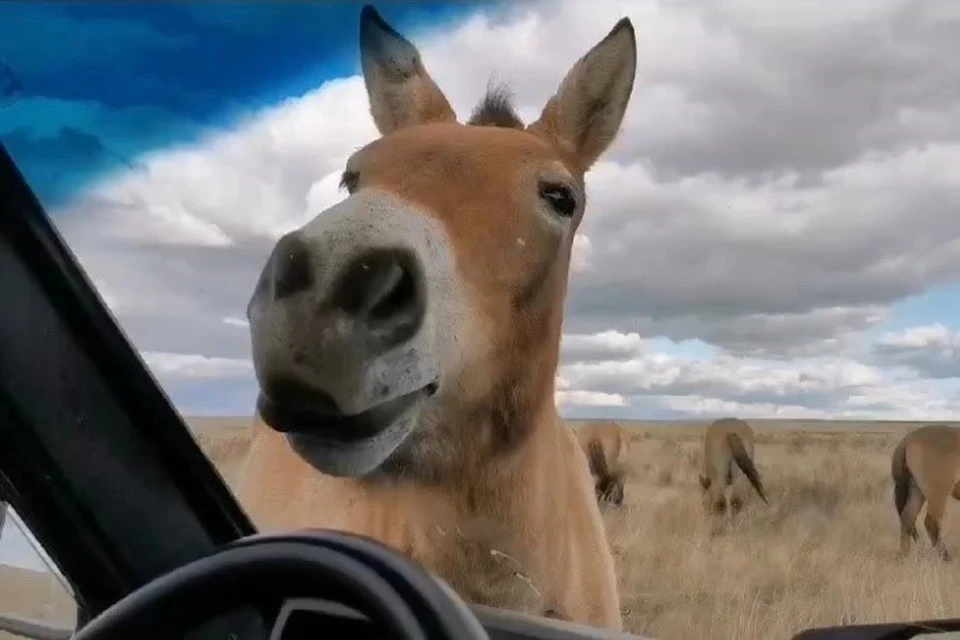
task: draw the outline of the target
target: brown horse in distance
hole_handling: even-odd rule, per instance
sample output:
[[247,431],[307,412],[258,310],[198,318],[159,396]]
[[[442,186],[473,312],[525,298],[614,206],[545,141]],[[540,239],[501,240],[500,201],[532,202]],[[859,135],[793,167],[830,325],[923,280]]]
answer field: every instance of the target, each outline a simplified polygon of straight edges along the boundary
[[408,555],[446,580],[466,601],[547,615],[619,631],[622,627],[614,565],[585,457],[571,428],[560,420],[553,395],[573,239],[585,209],[584,175],[616,137],[634,85],[637,50],[633,27],[626,17],[573,65],[534,123],[524,126],[503,91],[488,92],[465,124],[458,123],[448,100],[428,74],[417,49],[368,6],[360,14],[360,51],[371,113],[381,136],[349,157],[341,179],[348,197],[278,241],[264,268],[248,306],[254,366],[260,388],[253,444],[237,493],[260,530],[321,527],[366,534]]
[[577,437],[587,457],[591,473],[594,478],[597,500],[614,504],[620,506],[624,496],[624,462],[629,446],[629,436],[624,429],[614,422],[591,422],[575,430]]
[[704,507],[716,513],[724,513],[727,509],[726,487],[731,486],[731,493],[729,501],[730,511],[735,514],[740,511],[744,503],[745,491],[743,479],[749,482],[763,501],[769,503],[753,459],[754,451],[754,434],[752,429],[745,421],[734,418],[721,418],[708,425],[704,438],[703,471],[699,478],[703,493]]
[[927,507],[924,523],[932,545],[944,561],[950,561],[951,557],[942,540],[942,523],[949,497],[960,500],[960,428],[946,425],[926,425],[908,433],[896,446],[892,455],[891,472],[893,478],[895,506],[901,523],[900,554],[904,555],[910,551],[911,539],[917,540],[916,520],[925,502]]

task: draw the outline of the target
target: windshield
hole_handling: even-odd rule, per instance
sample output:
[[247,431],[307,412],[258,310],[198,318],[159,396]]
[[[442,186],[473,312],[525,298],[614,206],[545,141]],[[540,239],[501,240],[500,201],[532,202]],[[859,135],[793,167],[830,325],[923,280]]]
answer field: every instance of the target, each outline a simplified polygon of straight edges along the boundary
[[[315,526],[362,530],[352,512],[382,514],[374,534],[437,572],[468,600],[604,626],[616,617],[628,631],[656,638],[774,638],[815,626],[960,617],[960,575],[944,562],[960,544],[960,435],[950,429],[914,430],[960,416],[960,14],[948,0],[852,3],[560,0],[518,3],[384,3],[368,21],[367,68],[361,65],[358,3],[0,3],[0,137],[122,327],[260,529]],[[374,398],[408,405],[348,462],[315,437],[318,422],[380,430]],[[604,542],[556,570],[528,543],[595,522]],[[443,97],[464,123],[489,87],[496,105],[475,137],[445,126],[395,133],[411,120],[445,117]],[[43,571],[28,539],[8,526],[0,541],[0,563]],[[473,499],[508,460],[519,460],[510,493],[487,512]],[[377,241],[374,276],[356,276],[342,291],[333,271],[353,273],[347,247]],[[466,514],[483,519],[456,544],[437,543],[427,532],[464,525]],[[397,479],[400,494],[355,479],[367,473]],[[633,79],[625,16],[635,31],[636,73]],[[590,50],[602,53],[578,68],[573,64]],[[497,552],[514,564],[489,567]]]

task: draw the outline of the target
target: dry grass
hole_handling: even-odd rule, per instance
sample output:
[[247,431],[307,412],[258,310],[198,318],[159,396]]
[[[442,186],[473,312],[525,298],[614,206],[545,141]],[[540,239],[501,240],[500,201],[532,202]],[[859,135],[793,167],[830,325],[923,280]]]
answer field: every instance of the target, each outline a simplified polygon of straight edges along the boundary
[[[906,561],[897,561],[898,528],[889,473],[890,451],[912,423],[851,423],[750,421],[757,432],[756,459],[771,501],[770,507],[751,498],[737,520],[708,518],[701,509],[698,476],[703,423],[674,423],[668,428],[648,423],[623,424],[632,431],[624,506],[603,511],[617,563],[626,626],[631,632],[664,640],[712,638],[742,640],[788,638],[801,629],[818,626],[960,616],[960,571],[955,564],[941,564],[930,551],[923,532],[920,548]],[[192,422],[199,442],[229,484],[235,485],[249,444],[248,419],[208,419]],[[960,553],[960,505],[949,506],[944,534],[948,545]],[[7,612],[11,582],[4,577],[0,586],[0,608]]]
[[[952,617],[960,615],[960,573],[954,565],[940,563],[929,550],[925,537],[911,559],[897,561],[898,529],[889,474],[890,454],[903,430],[871,428],[872,432],[808,432],[757,429],[756,459],[771,501],[769,508],[753,497],[738,518],[708,518],[701,508],[698,480],[701,430],[640,429],[632,432],[631,472],[622,509],[605,508],[604,517],[617,560],[623,609],[628,630],[659,639],[727,638],[748,639],[787,638],[807,627]],[[957,505],[950,505],[945,526],[947,542],[957,548]]]
[[[76,623],[76,607],[73,599],[52,574],[0,565],[0,613],[13,614],[56,626],[70,628]],[[0,631],[0,640],[22,640],[21,637]]]
[[241,420],[212,427],[202,423],[204,427],[198,429],[196,423],[191,420],[191,425],[194,429],[194,435],[201,448],[212,461],[224,480],[230,487],[235,489],[235,484],[241,472],[248,452],[252,443],[250,429]]
[[[890,454],[898,439],[917,423],[841,423],[818,421],[750,421],[757,433],[756,459],[771,501],[769,508],[752,498],[737,521],[708,519],[701,509],[698,479],[703,422],[675,423],[668,428],[648,423],[623,424],[632,431],[624,506],[603,511],[616,559],[626,626],[634,633],[664,640],[712,638],[741,640],[787,638],[807,627],[960,616],[960,573],[954,565],[940,563],[928,549],[925,537],[911,559],[897,561],[898,529],[889,474]],[[245,430],[218,431],[223,436],[200,436],[201,444],[230,483],[237,477],[238,455],[247,451]],[[960,517],[951,504],[945,525],[947,543],[960,551]]]

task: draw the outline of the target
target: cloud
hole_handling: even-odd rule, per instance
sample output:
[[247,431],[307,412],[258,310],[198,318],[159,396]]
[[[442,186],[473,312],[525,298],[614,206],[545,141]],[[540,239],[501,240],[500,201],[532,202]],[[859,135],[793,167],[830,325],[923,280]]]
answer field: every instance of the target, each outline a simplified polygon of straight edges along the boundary
[[[515,5],[507,15],[479,16],[463,25],[454,37],[437,36],[425,49],[425,58],[444,89],[460,96],[476,93],[476,81],[496,66],[503,77],[515,80],[518,98],[526,107],[541,106],[544,95],[555,89],[557,72],[577,58],[624,13],[633,19],[640,44],[640,68],[635,99],[613,157],[620,162],[649,157],[660,170],[681,175],[718,172],[725,176],[750,175],[789,170],[802,172],[840,166],[856,160],[863,148],[897,148],[913,146],[916,134],[927,134],[923,141],[957,140],[958,126],[942,117],[957,104],[958,90],[950,81],[960,69],[954,50],[960,25],[948,17],[948,3],[919,3],[895,0],[850,4],[827,11],[812,11],[799,0],[772,7],[761,0],[669,3],[641,0],[627,4],[612,2]],[[556,32],[570,35],[558,41]]]
[[179,353],[148,351],[141,351],[141,357],[168,396],[172,398],[178,410],[185,415],[252,415],[257,389],[252,363],[249,358],[232,358],[209,356],[197,353]]
[[921,375],[936,378],[960,378],[960,332],[952,331],[942,324],[936,324],[910,328],[899,332],[889,333],[879,340],[874,347],[874,352],[880,361],[890,365],[897,365],[909,367]]
[[788,405],[773,403],[747,403],[719,398],[696,395],[686,396],[664,396],[663,401],[664,405],[672,411],[689,416],[704,417],[736,416],[742,419],[756,418],[809,419],[825,419],[837,414],[821,409],[817,409],[799,405]]
[[610,406],[621,407],[625,405],[624,397],[618,394],[613,394],[595,391],[573,390],[569,391],[561,391],[556,394],[556,399],[558,406],[562,407],[568,404],[584,407],[606,407]]
[[245,359],[210,357],[197,354],[189,354],[154,352],[143,352],[142,356],[152,371],[162,376],[197,378],[220,378],[240,375],[249,376],[253,371],[251,362]]
[[[960,182],[951,168],[960,158],[960,117],[960,88],[946,80],[956,75],[956,23],[938,27],[936,8],[910,10],[901,2],[881,2],[824,16],[779,6],[775,12],[758,2],[684,3],[635,2],[626,11],[637,25],[641,56],[637,87],[620,137],[609,156],[587,177],[591,200],[582,232],[590,269],[579,258],[571,286],[568,320],[576,330],[595,331],[610,326],[678,339],[699,337],[736,351],[789,352],[846,343],[849,335],[878,325],[887,306],[958,273]],[[512,83],[523,114],[532,119],[567,67],[625,11],[622,3],[577,4],[569,1],[550,11],[526,3],[503,15],[481,15],[465,22],[453,37],[437,35],[422,47],[432,74],[459,106],[475,101],[479,80],[492,72]],[[551,34],[573,34],[559,43]]]
[[612,329],[595,334],[564,334],[561,341],[561,353],[563,358],[579,362],[602,361],[642,355],[646,351],[644,340],[636,333],[622,334]]
[[563,365],[560,371],[572,388],[599,389],[624,395],[707,395],[749,402],[799,404],[814,402],[825,405],[841,402],[844,396],[876,385],[880,379],[878,373],[870,367],[848,360],[819,358],[806,361],[796,360],[789,362],[738,357],[720,354],[708,359],[683,358],[662,353],[652,353],[641,357],[607,360],[598,362],[576,361]]
[[[780,360],[738,356],[722,353],[700,358],[668,354],[661,350],[637,350],[632,356],[610,349],[602,357],[584,358],[599,353],[568,350],[558,372],[557,399],[561,406],[604,406],[618,409],[607,414],[616,417],[669,414],[708,418],[734,414],[743,417],[902,419],[951,419],[960,409],[960,382],[952,384],[915,376],[899,376],[894,372],[847,357],[808,357]],[[629,336],[608,331],[592,336],[578,336],[575,344],[622,344],[631,342]]]
[[[890,307],[919,292],[954,280],[960,271],[960,106],[958,22],[941,20],[934,3],[910,4],[887,0],[813,13],[797,0],[772,8],[758,2],[519,2],[478,12],[451,29],[417,38],[426,65],[462,117],[469,113],[492,74],[512,83],[521,115],[532,120],[571,64],[626,12],[637,26],[640,51],[638,80],[621,135],[608,155],[588,175],[589,207],[575,247],[565,327],[563,376],[570,385],[557,396],[566,407],[603,405],[636,414],[717,410],[908,413],[924,410],[937,415],[956,409],[954,391],[919,379],[897,379],[880,360],[861,359],[865,337],[883,326]],[[273,241],[343,196],[335,188],[347,155],[376,137],[360,77],[332,80],[189,144],[141,156],[138,168],[106,179],[58,211],[57,222],[84,265],[109,290],[124,328],[144,351],[248,360],[249,340],[240,317]],[[675,345],[694,338],[718,348],[710,357],[687,358],[649,348],[658,336]]]
[[231,326],[238,327],[246,329],[249,325],[249,323],[246,319],[242,318],[234,317],[231,316],[222,318],[223,323]]
[[[775,340],[788,345],[814,337],[837,338],[846,332],[867,329],[881,319],[881,310],[899,299],[955,277],[960,270],[960,219],[954,213],[960,204],[960,180],[950,168],[960,160],[960,145],[938,144],[899,153],[866,153],[848,166],[823,172],[818,185],[800,186],[796,174],[752,185],[745,177],[727,181],[714,174],[693,176],[674,181],[659,181],[645,165],[603,164],[590,177],[592,199],[584,230],[592,244],[591,268],[571,282],[570,314],[580,321],[627,327],[646,320],[643,331],[676,339],[700,335],[729,348],[775,347]],[[730,336],[730,321],[751,323],[759,331],[751,346],[742,334]]]

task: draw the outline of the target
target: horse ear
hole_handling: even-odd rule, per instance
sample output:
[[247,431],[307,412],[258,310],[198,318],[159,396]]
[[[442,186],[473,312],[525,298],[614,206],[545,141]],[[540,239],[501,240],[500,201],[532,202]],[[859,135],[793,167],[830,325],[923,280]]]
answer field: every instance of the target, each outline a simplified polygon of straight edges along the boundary
[[363,75],[369,101],[371,114],[381,135],[386,135],[401,128],[431,122],[453,122],[457,118],[447,99],[424,68],[418,49],[390,26],[372,6],[364,5],[360,15],[360,50]]
[[701,474],[699,476],[699,481],[701,486],[704,491],[708,490],[711,484],[711,479]]
[[636,72],[637,50],[635,31],[630,20],[626,17],[621,19],[605,37],[574,64],[561,83],[556,93],[546,104],[538,120],[527,128],[551,138],[578,159],[582,171],[586,172],[612,142],[617,135],[631,95]]

